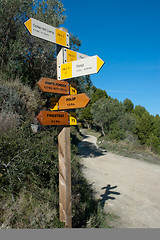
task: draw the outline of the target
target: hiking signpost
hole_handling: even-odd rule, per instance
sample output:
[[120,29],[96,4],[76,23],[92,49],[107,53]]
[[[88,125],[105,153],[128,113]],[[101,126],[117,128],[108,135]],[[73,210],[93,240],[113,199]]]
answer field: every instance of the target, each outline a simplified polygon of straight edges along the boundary
[[59,169],[59,217],[60,221],[64,222],[67,229],[72,227],[71,197],[71,164],[70,141],[70,125],[77,125],[77,121],[75,112],[67,112],[67,110],[86,107],[90,100],[85,93],[77,94],[76,84],[73,82],[69,83],[66,81],[61,81],[64,80],[69,79],[86,75],[97,73],[103,65],[105,63],[97,55],[90,57],[84,54],[78,53],[69,49],[69,37],[68,30],[63,28],[59,29],[34,19],[32,17],[24,23],[31,35],[38,37],[57,44],[57,79],[54,79],[42,77],[37,83],[41,91],[51,93],[57,94],[59,96],[50,99],[51,103],[50,107],[50,111],[42,111],[38,114],[37,119],[41,125],[55,125],[59,126],[58,141]]
[[67,47],[69,47],[69,34],[64,31],[49,25],[35,19],[31,18],[24,23],[31,35],[35,36],[42,39]]
[[86,107],[90,100],[86,94],[84,93],[80,93],[82,94],[70,95],[60,97],[59,101],[58,102],[58,109],[60,110],[71,109],[82,108]]
[[95,56],[89,57],[75,61],[70,62],[59,65],[58,66],[58,80],[62,80],[66,79],[73,78],[77,77],[91,74],[98,73],[98,72],[103,65],[104,64],[103,60],[101,60],[96,54]]
[[45,78],[41,78],[38,83],[37,83],[40,89],[44,92],[54,93],[61,94],[69,94],[69,86],[70,86],[68,82],[64,81],[54,80],[56,79]]
[[64,48],[62,49],[64,58],[64,63],[78,60],[83,59],[89,56],[87,56],[87,55],[79,53],[75,51],[68,49]]

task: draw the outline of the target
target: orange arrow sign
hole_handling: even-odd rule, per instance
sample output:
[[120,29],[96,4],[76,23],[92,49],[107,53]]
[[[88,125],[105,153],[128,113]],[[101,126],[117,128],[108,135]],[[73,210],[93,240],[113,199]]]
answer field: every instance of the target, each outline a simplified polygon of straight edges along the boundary
[[41,111],[37,117],[37,119],[40,123],[42,125],[70,125],[69,120],[69,114],[66,112],[57,112],[45,111]]
[[60,97],[59,102],[59,110],[69,109],[82,108],[86,107],[86,106],[89,102],[90,100],[86,94],[84,93],[80,93],[82,94],[72,95],[64,96]]
[[39,83],[37,83],[40,89],[44,92],[54,93],[61,94],[69,94],[69,83],[65,81],[61,81],[53,79],[47,78],[43,78],[43,77],[37,82]]

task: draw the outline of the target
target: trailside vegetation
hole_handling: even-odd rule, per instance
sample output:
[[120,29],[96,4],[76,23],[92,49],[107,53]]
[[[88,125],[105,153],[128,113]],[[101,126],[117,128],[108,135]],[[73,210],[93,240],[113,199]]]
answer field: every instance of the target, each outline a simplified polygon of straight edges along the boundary
[[[41,110],[45,110],[49,108],[49,99],[54,94],[42,93],[36,85],[41,77],[56,78],[56,46],[50,42],[31,36],[24,25],[24,22],[31,17],[56,27],[60,27],[64,22],[66,18],[64,14],[65,10],[61,1],[55,0],[0,0],[0,115],[0,228],[60,228],[65,226],[59,221],[58,212],[58,177],[57,128],[52,126],[40,126],[37,122],[36,117]],[[76,110],[80,127],[93,128],[100,132],[105,139],[109,141],[115,141],[118,143],[124,139],[128,143],[135,143],[134,148],[138,145],[143,146],[153,152],[160,154],[160,115],[153,116],[142,106],[135,106],[130,99],[126,99],[122,102],[110,97],[105,90],[98,89],[93,84],[89,76],[74,79],[78,84],[78,93],[82,92],[87,94],[91,100],[86,108]],[[81,167],[78,156],[77,144],[79,140],[79,127],[72,127],[71,130],[72,193],[72,203],[73,227],[107,227],[105,214],[94,197],[94,191],[83,176]],[[72,49],[77,51],[81,44],[81,40],[70,33],[70,44]]]
[[[130,142],[134,141],[138,144],[146,148],[155,153],[160,154],[160,117],[158,114],[155,116],[151,115],[143,106],[137,105],[134,108],[134,105],[130,99],[126,99],[122,102],[112,98],[106,94],[102,94],[103,91],[94,87],[94,91],[89,92],[91,99],[92,99],[87,108],[80,110],[79,117],[82,123],[82,125],[88,128],[93,128],[100,132],[107,140],[112,140],[118,142],[122,140],[126,140]],[[101,95],[98,93],[101,92]]]
[[[61,1],[55,0],[0,0],[0,89],[0,228],[61,228],[65,225],[59,221],[59,174],[57,132],[57,128],[53,126],[40,126],[37,121],[36,117],[40,111],[49,109],[49,99],[53,94],[45,93],[41,92],[36,85],[41,77],[56,78],[56,45],[41,39],[31,36],[23,23],[31,17],[56,27],[60,27],[65,21],[64,9]],[[79,161],[77,144],[79,140],[77,128],[72,127],[71,130],[72,194],[72,208],[73,228],[100,227],[107,227],[104,211],[100,208],[97,200],[95,199],[93,190],[86,180],[83,176],[81,166]],[[73,50],[77,50],[81,44],[80,40],[72,34],[70,36],[70,44]],[[81,79],[80,90],[90,82],[88,76]]]

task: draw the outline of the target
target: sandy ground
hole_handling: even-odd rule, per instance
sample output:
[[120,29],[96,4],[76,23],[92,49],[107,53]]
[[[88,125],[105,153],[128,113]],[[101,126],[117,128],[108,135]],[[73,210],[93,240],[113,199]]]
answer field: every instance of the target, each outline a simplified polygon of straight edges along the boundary
[[160,165],[156,165],[135,159],[120,156],[103,150],[97,147],[95,137],[90,135],[86,135],[83,141],[79,145],[79,149],[81,157],[81,163],[84,165],[83,170],[85,176],[96,191],[96,196],[100,201],[101,206],[108,212],[112,213],[119,216],[111,225],[112,227],[119,228],[160,228]]

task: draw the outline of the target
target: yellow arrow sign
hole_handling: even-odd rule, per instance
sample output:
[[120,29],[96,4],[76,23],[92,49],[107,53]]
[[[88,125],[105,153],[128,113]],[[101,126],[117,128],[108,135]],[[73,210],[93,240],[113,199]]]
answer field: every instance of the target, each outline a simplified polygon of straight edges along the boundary
[[67,47],[69,47],[69,35],[68,33],[57,28],[51,26],[35,19],[31,18],[24,23],[31,35],[35,36],[60,45]]
[[71,78],[87,75],[93,74],[98,72],[103,65],[104,63],[104,61],[96,55],[95,56],[89,57],[79,60],[66,63],[58,66],[58,80],[68,79]]

